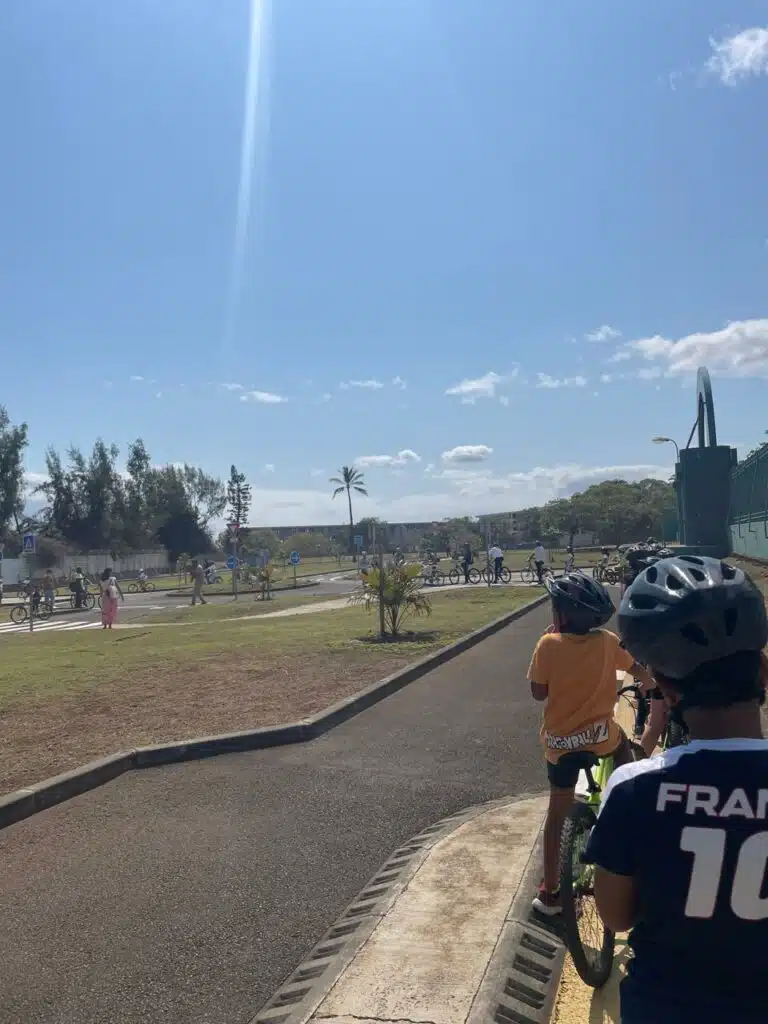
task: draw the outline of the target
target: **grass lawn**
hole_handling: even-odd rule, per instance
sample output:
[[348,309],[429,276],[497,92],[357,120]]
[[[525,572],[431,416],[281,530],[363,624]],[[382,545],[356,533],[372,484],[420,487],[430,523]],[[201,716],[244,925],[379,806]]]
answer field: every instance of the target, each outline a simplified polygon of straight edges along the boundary
[[433,616],[407,622],[415,634],[399,643],[373,643],[378,618],[359,607],[267,619],[223,615],[213,606],[188,610],[205,616],[189,615],[168,626],[151,621],[141,627],[112,631],[46,632],[34,637],[15,635],[3,638],[0,662],[0,713],[5,741],[0,749],[0,792],[8,792],[103,755],[139,745],[274,724],[304,718],[538,596],[538,588],[480,588],[433,595]]
[[240,618],[257,615],[271,614],[297,607],[329,601],[329,596],[316,595],[314,587],[306,587],[295,590],[275,591],[271,600],[262,600],[260,596],[248,592],[239,594],[238,599],[221,603],[192,606],[188,603],[183,607],[171,607],[173,602],[169,601],[169,608],[155,613],[145,621],[150,625],[169,622],[196,623]]

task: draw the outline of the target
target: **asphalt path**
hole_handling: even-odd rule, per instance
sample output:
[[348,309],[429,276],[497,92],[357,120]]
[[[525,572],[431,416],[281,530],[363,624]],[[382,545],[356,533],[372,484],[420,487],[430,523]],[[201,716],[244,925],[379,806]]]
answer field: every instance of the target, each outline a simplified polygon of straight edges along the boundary
[[133,773],[0,832],[0,879],[5,894],[0,942],[0,1019],[6,1024],[246,1024],[399,844],[441,817],[482,801],[546,788],[538,744],[539,715],[524,680],[532,647],[550,618],[544,606],[312,743]]

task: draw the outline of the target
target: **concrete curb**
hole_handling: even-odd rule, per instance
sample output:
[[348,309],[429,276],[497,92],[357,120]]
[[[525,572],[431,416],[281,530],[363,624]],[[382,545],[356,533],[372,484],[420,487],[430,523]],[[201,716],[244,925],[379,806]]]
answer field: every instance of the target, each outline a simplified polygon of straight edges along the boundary
[[90,762],[79,768],[0,797],[0,830],[43,810],[102,785],[128,771],[221,755],[309,741],[351,718],[479,643],[547,601],[549,595],[543,595],[492,621],[480,629],[343,700],[310,718],[281,726],[260,728],[132,749]]
[[[449,837],[462,826],[488,813],[529,799],[533,794],[522,793],[514,797],[507,797],[468,807],[430,825],[396,849],[354,900],[313,948],[307,952],[294,970],[252,1019],[249,1024],[307,1024],[311,1021],[347,1022],[363,1019],[356,1016],[329,1016],[319,1011],[348,968],[370,940],[373,933],[389,914],[439,842]],[[540,829],[533,844],[527,867],[523,872],[506,921],[520,908],[528,910],[538,880],[535,871],[539,865]],[[494,1018],[477,1014],[479,1000],[491,1007],[491,1002],[479,998],[490,972],[487,967],[483,979],[478,979],[479,989],[472,1002],[467,1024],[485,1024]],[[497,1024],[528,1024],[528,1017],[496,1017]],[[492,964],[500,951],[498,941],[490,958]],[[503,952],[507,956],[511,951],[504,945]],[[435,992],[436,1003],[440,1001],[440,992]],[[365,1017],[372,1022],[381,1018]],[[498,997],[493,1003],[493,1011],[498,1003]],[[440,1021],[441,1015],[429,1019]]]
[[[319,585],[319,582],[312,579],[298,577],[296,586],[292,584],[284,586],[273,586],[270,591],[274,593],[293,592],[297,590],[311,588]],[[178,589],[159,592],[155,591],[159,597],[163,596],[169,599],[180,596],[187,597],[191,595],[192,591],[192,587],[186,585]],[[260,591],[257,590],[245,589],[238,591],[238,596],[255,595]],[[224,597],[233,596],[230,590],[225,593],[211,593],[210,590],[207,592],[209,597]],[[298,582],[301,578],[305,582]]]

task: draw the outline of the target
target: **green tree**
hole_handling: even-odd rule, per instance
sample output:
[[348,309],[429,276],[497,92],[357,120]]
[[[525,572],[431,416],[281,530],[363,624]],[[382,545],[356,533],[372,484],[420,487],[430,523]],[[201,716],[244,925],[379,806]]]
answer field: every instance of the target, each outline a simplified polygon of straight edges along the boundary
[[251,505],[251,486],[247,483],[245,475],[237,470],[236,466],[232,464],[227,488],[228,511],[230,522],[237,524],[238,529],[247,526],[249,513]]
[[[202,528],[207,528],[211,521],[223,513],[227,505],[228,495],[221,480],[205,473],[202,469],[185,463],[181,472],[185,494],[189,505],[195,512],[199,523]],[[247,484],[248,490],[248,504],[245,519],[250,505],[250,488]]]
[[354,522],[351,495],[352,491],[363,496],[367,496],[363,473],[353,466],[344,465],[338,472],[338,476],[331,478],[329,482],[336,486],[331,497],[335,498],[338,495],[346,492],[348,500],[349,520],[349,551],[354,552]]
[[24,481],[23,458],[28,442],[27,426],[24,422],[18,426],[12,425],[5,406],[0,406],[0,541],[5,540],[10,523],[19,530],[20,522],[24,509]]
[[[377,608],[383,603],[384,611],[385,631],[394,637],[399,635],[404,620],[408,615],[418,616],[431,614],[432,607],[429,599],[422,591],[421,566],[414,564],[398,566],[386,566],[383,570],[377,569],[369,570],[362,590],[355,593],[350,599],[351,604],[363,605],[369,611]],[[381,574],[383,571],[383,587],[380,588]]]

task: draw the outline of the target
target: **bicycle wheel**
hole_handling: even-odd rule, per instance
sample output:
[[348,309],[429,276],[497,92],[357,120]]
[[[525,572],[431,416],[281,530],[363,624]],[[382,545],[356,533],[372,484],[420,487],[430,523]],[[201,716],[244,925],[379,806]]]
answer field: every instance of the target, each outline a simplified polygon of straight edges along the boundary
[[11,609],[10,616],[11,621],[17,624],[20,624],[26,621],[28,615],[26,606],[22,605],[16,605]]
[[470,568],[468,575],[469,582],[472,584],[478,584],[481,580],[481,572],[475,568]]
[[560,861],[560,888],[563,911],[563,932],[566,945],[579,975],[586,984],[594,988],[602,987],[609,978],[612,967],[614,947],[614,934],[602,923],[595,903],[593,886],[594,866],[583,864],[581,860],[592,828],[597,820],[592,807],[576,801],[564,825],[561,842]]
[[457,568],[454,568],[449,571],[448,578],[449,583],[454,585],[459,583],[462,575]]
[[510,569],[506,567],[502,567],[500,574],[500,578],[501,582],[506,583],[510,583],[512,576]]
[[51,607],[45,603],[41,603],[37,612],[36,617],[43,621],[50,619],[53,613]]
[[526,567],[521,570],[521,582],[527,584],[533,583],[535,578],[536,578],[535,573],[530,567]]
[[138,592],[139,588],[137,584],[135,583],[131,583],[128,587],[128,592],[132,594],[134,594]]
[[154,592],[156,588],[153,582],[147,581],[144,585],[144,590],[149,593]]
[[95,596],[89,592],[83,595],[83,608],[86,610],[92,610],[96,602]]

